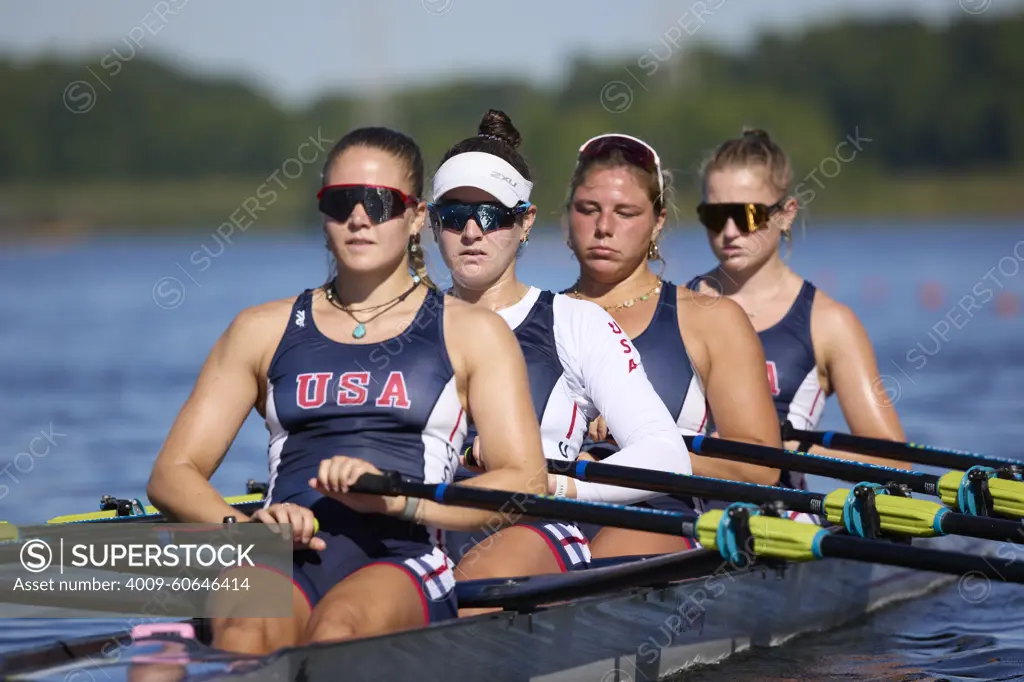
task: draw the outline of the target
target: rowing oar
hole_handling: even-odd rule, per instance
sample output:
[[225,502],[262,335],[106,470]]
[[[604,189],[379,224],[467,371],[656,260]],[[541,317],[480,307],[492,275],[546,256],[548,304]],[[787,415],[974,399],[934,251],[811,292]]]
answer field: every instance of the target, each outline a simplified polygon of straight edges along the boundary
[[991,540],[1012,542],[1024,539],[1024,525],[1014,520],[967,515],[955,512],[935,502],[902,496],[896,491],[877,484],[861,483],[851,489],[839,488],[829,493],[820,493],[688,475],[683,475],[583,460],[573,461],[547,459],[549,472],[597,483],[652,491],[674,496],[689,496],[722,501],[737,501],[758,504],[780,505],[784,509],[826,516],[829,521],[842,526],[853,535],[875,539],[889,533],[899,536],[930,537],[945,535],[959,535]]
[[813,444],[839,450],[944,468],[967,470],[974,466],[987,467],[994,470],[1003,478],[1020,479],[1024,470],[1021,462],[999,457],[914,443],[859,436],[832,431],[808,431],[795,428],[787,421],[782,424],[782,440],[796,440],[804,444]]
[[1024,482],[996,477],[991,471],[976,466],[966,471],[952,471],[939,475],[916,471],[911,471],[740,442],[699,435],[683,437],[691,452],[752,464],[791,470],[853,482],[866,482],[900,486],[910,491],[939,497],[947,506],[962,513],[974,516],[990,516],[994,513],[1006,517],[1017,519],[1024,517]]
[[514,523],[525,516],[573,522],[590,523],[692,538],[706,548],[718,550],[725,559],[740,567],[749,565],[750,555],[771,560],[806,561],[831,558],[897,566],[925,571],[961,575],[970,572],[1009,582],[1024,583],[1024,564],[1013,559],[994,558],[911,546],[834,533],[820,526],[767,515],[754,505],[736,501],[724,510],[712,510],[699,514],[623,506],[449,484],[426,484],[404,480],[394,471],[381,475],[365,474],[350,488],[351,492],[430,499],[442,504],[495,511],[504,514],[506,524]]

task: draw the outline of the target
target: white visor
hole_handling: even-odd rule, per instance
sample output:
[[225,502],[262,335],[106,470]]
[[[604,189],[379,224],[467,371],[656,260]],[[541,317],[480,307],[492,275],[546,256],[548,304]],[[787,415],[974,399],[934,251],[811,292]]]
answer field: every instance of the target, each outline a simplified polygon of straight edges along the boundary
[[474,187],[491,194],[509,209],[521,202],[528,202],[534,184],[528,181],[509,163],[497,156],[481,152],[466,152],[452,157],[441,166],[433,177],[433,201],[437,202],[442,196],[451,190],[460,187]]

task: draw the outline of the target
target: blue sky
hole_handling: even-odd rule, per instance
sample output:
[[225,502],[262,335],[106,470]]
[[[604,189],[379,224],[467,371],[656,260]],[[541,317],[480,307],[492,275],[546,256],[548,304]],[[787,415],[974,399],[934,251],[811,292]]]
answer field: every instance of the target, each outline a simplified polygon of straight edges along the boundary
[[296,0],[292,2],[254,0],[6,0],[0,9],[0,54],[31,58],[50,53],[100,58],[115,48],[123,55],[161,56],[191,71],[241,76],[272,95],[299,104],[328,90],[347,89],[366,91],[409,83],[433,82],[464,74],[514,74],[544,83],[556,82],[572,55],[638,57],[661,42],[674,26],[687,28],[678,44],[701,40],[740,47],[760,30],[793,28],[842,16],[914,15],[937,25],[970,11],[988,15],[1024,7],[1024,0],[515,0]]

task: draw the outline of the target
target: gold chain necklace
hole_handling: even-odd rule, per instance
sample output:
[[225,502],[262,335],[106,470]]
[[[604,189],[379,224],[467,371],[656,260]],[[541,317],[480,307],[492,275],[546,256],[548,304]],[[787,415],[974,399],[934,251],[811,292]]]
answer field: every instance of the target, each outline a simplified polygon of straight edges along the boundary
[[[603,305],[602,308],[608,311],[616,310],[624,308],[629,308],[637,304],[645,301],[653,295],[661,294],[662,281],[661,277],[657,277],[655,285],[645,293],[641,295],[617,304],[609,305]],[[581,300],[586,300],[579,291],[579,282],[578,279],[569,293],[571,297]]]

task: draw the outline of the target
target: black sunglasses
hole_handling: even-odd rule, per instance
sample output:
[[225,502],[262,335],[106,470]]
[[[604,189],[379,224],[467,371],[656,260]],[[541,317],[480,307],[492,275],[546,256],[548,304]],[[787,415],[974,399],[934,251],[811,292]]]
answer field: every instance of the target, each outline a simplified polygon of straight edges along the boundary
[[532,205],[528,202],[519,202],[516,206],[509,208],[497,203],[472,203],[447,202],[438,204],[428,204],[428,214],[433,224],[438,225],[442,228],[462,232],[465,228],[470,218],[475,220],[483,232],[512,227],[515,223],[517,216],[523,213]]
[[385,222],[403,214],[406,209],[417,204],[418,199],[397,189],[384,186],[351,184],[325,186],[318,192],[319,210],[324,214],[337,221],[342,222],[348,219],[357,204],[362,204],[370,220],[375,224]]
[[697,206],[697,212],[700,222],[707,229],[717,234],[724,230],[728,220],[731,218],[741,232],[749,234],[765,226],[772,215],[783,208],[785,199],[781,199],[774,204],[768,205],[757,203],[702,203]]

